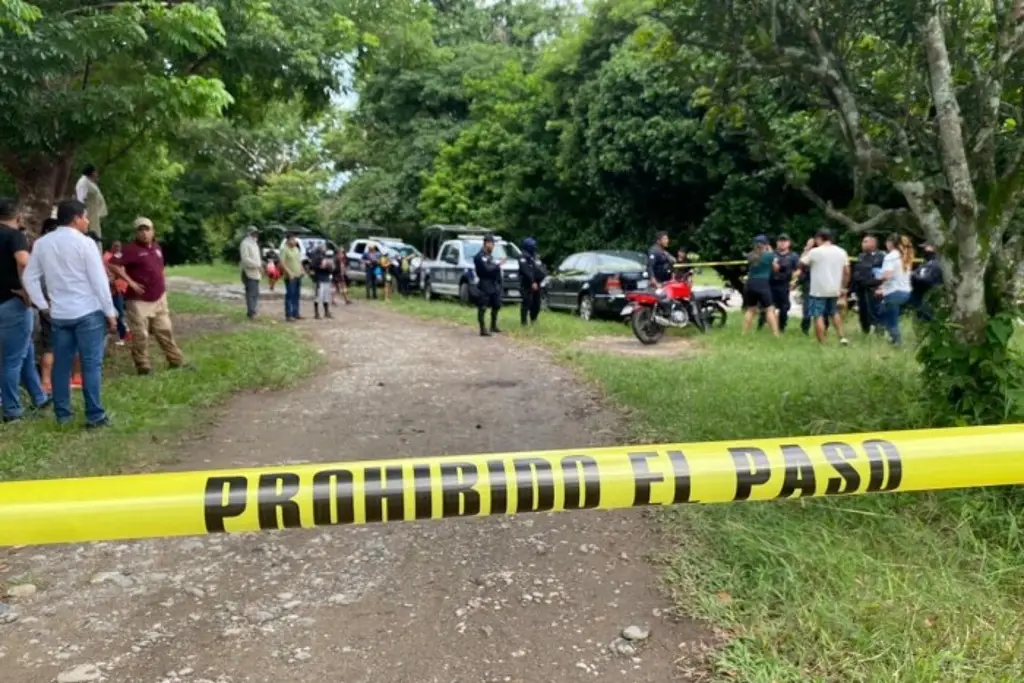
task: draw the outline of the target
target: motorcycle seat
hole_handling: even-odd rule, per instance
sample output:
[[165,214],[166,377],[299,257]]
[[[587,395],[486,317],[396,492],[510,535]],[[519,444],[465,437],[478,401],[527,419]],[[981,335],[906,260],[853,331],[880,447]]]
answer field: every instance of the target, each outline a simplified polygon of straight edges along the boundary
[[725,298],[725,294],[722,289],[716,288],[706,288],[706,289],[693,290],[693,295],[694,299],[700,301],[700,300],[721,299]]

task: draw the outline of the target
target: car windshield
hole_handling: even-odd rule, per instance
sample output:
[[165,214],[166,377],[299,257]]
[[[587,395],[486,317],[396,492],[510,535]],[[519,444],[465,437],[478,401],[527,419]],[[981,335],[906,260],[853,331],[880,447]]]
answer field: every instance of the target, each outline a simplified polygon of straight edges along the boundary
[[[521,252],[515,245],[509,243],[501,242],[495,244],[493,255],[496,260],[506,259],[518,259]],[[464,254],[467,259],[473,259],[482,247],[483,241],[468,241],[464,243]]]
[[411,246],[402,244],[400,245],[390,245],[393,251],[402,257],[405,257],[409,255],[416,255],[419,253],[418,250]]
[[644,265],[644,261],[642,256],[638,254],[633,259],[631,254],[623,253],[621,254],[597,254],[598,264],[598,268],[605,270],[622,271],[634,270]]

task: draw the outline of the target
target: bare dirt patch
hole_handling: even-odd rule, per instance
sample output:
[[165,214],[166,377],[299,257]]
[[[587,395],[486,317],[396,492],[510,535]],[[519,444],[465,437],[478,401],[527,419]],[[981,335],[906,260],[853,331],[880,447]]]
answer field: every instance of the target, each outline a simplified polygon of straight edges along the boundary
[[[643,510],[547,514],[124,543],[0,551],[6,584],[32,583],[37,589],[11,599],[0,621],[0,651],[4,683],[49,683],[73,670],[104,683],[269,683],[334,680],[350,683],[538,683],[542,681],[656,683],[697,680],[686,652],[709,636],[699,625],[672,617],[669,601],[659,591],[659,573],[645,559],[665,543]],[[329,360],[319,375],[290,392],[243,395],[212,415],[214,425],[180,448],[179,462],[166,469],[182,470],[445,454],[581,448],[618,443],[626,432],[621,415],[604,404],[595,392],[535,349],[499,338],[481,340],[471,329],[436,325],[386,312],[381,305],[343,306],[335,320],[299,323]]]
[[630,357],[648,357],[663,358],[693,355],[699,351],[698,345],[691,340],[670,336],[663,338],[659,343],[652,345],[644,345],[632,336],[592,336],[579,341],[573,345],[574,350],[597,354],[618,355]]

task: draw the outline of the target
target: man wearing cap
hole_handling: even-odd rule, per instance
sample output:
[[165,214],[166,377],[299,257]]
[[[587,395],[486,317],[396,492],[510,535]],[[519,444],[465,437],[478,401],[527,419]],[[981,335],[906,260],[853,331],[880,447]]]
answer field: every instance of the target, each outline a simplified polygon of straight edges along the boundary
[[538,258],[536,252],[537,242],[532,236],[522,242],[522,255],[519,260],[519,278],[522,289],[521,312],[521,326],[536,323],[540,312],[541,294],[540,288],[545,276],[542,264]]
[[[483,247],[474,258],[474,266],[477,277],[480,294],[478,301],[478,320],[481,336],[487,337],[500,332],[497,323],[498,314],[501,306],[502,290],[502,266],[506,260],[495,261],[493,254],[495,239],[493,235],[489,233],[483,239]],[[485,310],[490,307],[490,330],[485,325]]]
[[926,299],[929,292],[942,283],[942,274],[935,246],[927,242],[922,248],[924,260],[922,264],[914,270],[911,276],[912,292],[907,305],[916,311],[917,318],[924,322],[930,322],[934,320],[934,315]]
[[134,223],[136,239],[124,246],[121,255],[112,259],[109,264],[113,273],[128,282],[128,290],[125,295],[128,323],[132,336],[131,351],[138,375],[147,375],[151,373],[148,343],[151,333],[164,353],[169,366],[173,369],[185,367],[184,357],[174,340],[167,297],[162,250],[156,241],[153,221],[144,217],[137,217]]
[[262,260],[258,240],[258,229],[254,226],[249,226],[246,231],[246,237],[241,241],[240,250],[241,278],[244,286],[248,318],[252,319],[257,316],[259,299],[259,286],[262,273]]
[[[788,314],[791,307],[791,288],[794,275],[799,266],[799,256],[792,252],[790,237],[783,232],[776,240],[775,265],[769,279],[770,290],[773,304],[776,310],[778,325],[780,333],[785,331],[788,320]],[[759,316],[758,329],[763,327],[766,321],[764,309]]]

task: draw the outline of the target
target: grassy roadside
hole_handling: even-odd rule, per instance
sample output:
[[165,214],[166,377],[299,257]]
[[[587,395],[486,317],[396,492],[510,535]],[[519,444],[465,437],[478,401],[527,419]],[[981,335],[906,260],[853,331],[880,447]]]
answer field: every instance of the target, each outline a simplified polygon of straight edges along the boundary
[[[719,679],[749,683],[854,682],[1016,681],[1024,679],[1021,651],[1024,566],[1019,559],[1024,548],[1018,535],[1024,516],[1006,491],[986,491],[680,508],[665,514],[667,530],[687,544],[666,555],[668,583],[681,611],[725,625],[734,636],[717,660]],[[537,329],[520,330],[515,310],[504,313],[508,334],[551,347],[633,412],[636,425],[646,434],[665,441],[692,441],[924,427],[928,420],[914,404],[920,387],[913,355],[855,333],[850,348],[820,347],[793,329],[783,340],[738,334],[738,311],[727,328],[696,339],[701,352],[680,358],[631,358],[578,351],[576,341],[593,335],[630,333],[624,326],[611,322],[587,323],[563,314],[544,314]],[[390,304],[397,312],[475,325],[472,309],[412,299]]]
[[207,264],[187,264],[168,267],[165,272],[169,276],[186,277],[215,284],[241,284],[239,265],[222,262],[215,262]]
[[[195,334],[179,334],[179,341],[188,360],[195,365],[195,371],[163,371],[158,348],[153,347],[156,373],[147,377],[134,376],[126,349],[115,350],[105,365],[103,399],[115,427],[88,433],[79,426],[59,428],[49,414],[1,428],[4,434],[0,443],[0,480],[77,476],[112,473],[145,466],[161,453],[159,443],[191,428],[206,410],[241,390],[280,388],[311,371],[320,358],[316,353],[294,353],[295,346],[306,344],[297,333],[282,326],[233,324],[238,318],[236,307],[188,295],[171,293],[170,306],[178,317],[179,332],[194,328]],[[81,397],[76,395],[76,410],[81,420]]]

